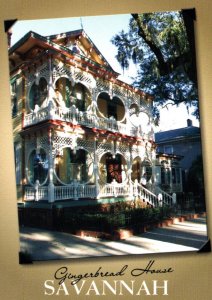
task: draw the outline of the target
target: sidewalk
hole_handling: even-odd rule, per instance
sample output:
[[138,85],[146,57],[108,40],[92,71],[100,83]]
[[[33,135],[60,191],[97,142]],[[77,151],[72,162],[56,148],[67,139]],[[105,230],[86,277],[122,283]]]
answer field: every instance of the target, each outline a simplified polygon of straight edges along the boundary
[[207,232],[206,219],[204,217],[182,222],[175,222],[175,224],[162,228],[156,228],[150,231],[119,241],[110,241],[97,238],[87,237],[79,237],[71,234],[59,232],[26,227],[22,227],[20,230],[20,251],[24,253],[30,254],[33,261],[54,260],[68,258],[98,257],[103,256],[138,254],[159,253],[176,252],[193,251],[197,251],[201,249],[207,241]]

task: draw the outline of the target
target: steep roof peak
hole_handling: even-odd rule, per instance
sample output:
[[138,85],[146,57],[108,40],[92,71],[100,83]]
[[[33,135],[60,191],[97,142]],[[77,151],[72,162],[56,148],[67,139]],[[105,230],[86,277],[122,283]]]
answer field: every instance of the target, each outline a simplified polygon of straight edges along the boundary
[[48,39],[54,40],[57,39],[61,39],[73,36],[86,35],[85,31],[83,30],[85,29],[78,29],[76,30],[65,32],[60,33],[46,36],[44,36]]

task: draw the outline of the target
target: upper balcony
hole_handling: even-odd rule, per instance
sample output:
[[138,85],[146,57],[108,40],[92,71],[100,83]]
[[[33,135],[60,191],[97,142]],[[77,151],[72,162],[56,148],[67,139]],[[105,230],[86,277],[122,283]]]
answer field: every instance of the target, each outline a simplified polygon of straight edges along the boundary
[[140,137],[150,140],[154,140],[154,135],[150,118],[150,108],[146,106],[143,102],[133,100],[128,97],[117,92],[116,89],[107,91],[107,86],[102,89],[90,88],[79,82],[71,82],[69,79],[62,76],[55,80],[54,84],[51,86],[44,77],[40,77],[37,81],[32,82],[28,88],[26,105],[29,112],[24,118],[24,127],[34,125],[47,120],[55,120],[69,122],[75,125],[80,125],[92,128],[114,132],[129,136]]
[[108,118],[99,116],[91,111],[80,111],[74,104],[70,108],[64,107],[57,107],[53,105],[53,102],[49,102],[48,106],[37,110],[25,115],[24,120],[24,127],[26,127],[37,124],[44,121],[51,120],[57,120],[62,121],[69,122],[75,125],[80,125],[85,126],[89,128],[95,128],[100,130],[104,130],[114,132],[118,132],[123,135],[131,136],[136,137],[141,137],[149,140],[153,140],[154,136],[153,129],[148,132],[144,132],[144,131],[141,125],[137,126],[133,126],[130,122],[124,122],[116,120],[114,116]]

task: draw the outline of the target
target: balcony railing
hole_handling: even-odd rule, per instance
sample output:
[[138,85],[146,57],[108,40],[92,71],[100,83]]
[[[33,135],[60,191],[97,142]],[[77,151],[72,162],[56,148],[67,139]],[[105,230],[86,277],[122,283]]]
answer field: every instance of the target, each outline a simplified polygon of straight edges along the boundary
[[78,110],[74,105],[70,108],[65,108],[63,109],[59,107],[55,107],[50,103],[49,107],[42,108],[35,112],[25,115],[24,120],[24,127],[30,126],[50,119],[64,121],[69,122],[75,124],[79,124],[91,128],[97,128],[103,130],[108,130],[114,132],[119,132],[122,134],[132,136],[141,136],[148,139],[153,139],[153,131],[147,134],[142,132],[141,126],[135,127],[130,124],[126,124],[116,120],[115,118],[106,118],[98,117],[97,115],[87,111],[83,112]]

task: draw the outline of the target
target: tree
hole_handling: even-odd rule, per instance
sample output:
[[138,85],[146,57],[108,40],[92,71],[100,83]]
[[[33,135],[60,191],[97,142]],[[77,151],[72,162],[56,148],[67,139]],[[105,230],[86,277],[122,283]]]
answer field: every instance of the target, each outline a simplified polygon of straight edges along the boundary
[[204,181],[203,164],[202,157],[200,154],[192,163],[187,176],[187,187],[188,191],[191,191],[197,194],[204,190]]
[[202,157],[200,154],[192,163],[192,164],[188,172],[186,186],[186,192],[192,192],[194,197],[195,202],[203,208],[205,207],[205,202],[204,183],[204,179],[203,164]]
[[137,74],[133,84],[146,92],[154,95],[155,103],[153,111],[156,125],[159,119],[159,108],[170,105],[178,105],[183,102],[189,110],[192,105],[194,109],[194,115],[199,119],[196,70],[194,39],[190,19],[193,23],[189,11],[175,12],[151,13],[138,15],[133,13],[129,25],[129,32],[122,31],[113,37],[112,42],[117,48],[117,59],[124,70],[129,67],[130,61],[137,65]]

